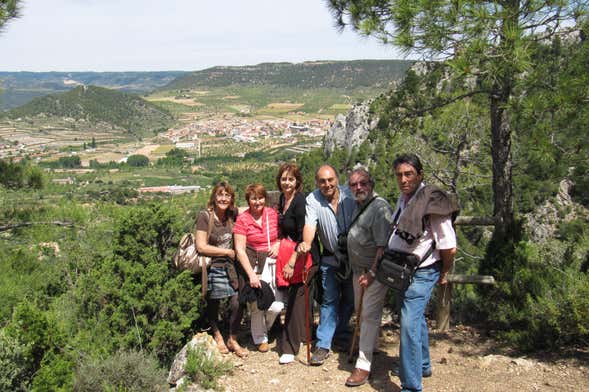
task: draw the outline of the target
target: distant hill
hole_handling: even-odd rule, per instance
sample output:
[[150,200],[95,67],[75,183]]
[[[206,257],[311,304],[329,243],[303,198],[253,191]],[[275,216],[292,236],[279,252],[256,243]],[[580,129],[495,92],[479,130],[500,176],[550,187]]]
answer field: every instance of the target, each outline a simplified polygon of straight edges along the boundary
[[144,93],[152,91],[169,83],[187,72],[181,71],[164,71],[160,72],[0,72],[0,87],[2,91],[0,95],[0,111],[20,106],[30,101],[32,98],[58,92],[67,91],[81,85],[93,85],[127,92]]
[[391,82],[401,79],[404,75],[406,70],[412,65],[414,61],[398,60],[356,60],[352,61],[318,61],[299,63],[264,63],[252,66],[220,66],[184,74],[159,90],[186,89],[205,87],[224,87],[234,85],[245,85],[249,86],[264,85],[273,85],[283,87],[294,87],[307,89],[314,88],[326,88],[353,89],[365,87],[386,88]]
[[67,92],[39,97],[20,107],[5,113],[5,117],[14,118],[31,117],[41,115],[82,119],[92,122],[105,122],[121,127],[138,136],[149,134],[154,130],[170,126],[173,122],[172,115],[151,103],[134,94],[126,93],[95,86],[79,86]]

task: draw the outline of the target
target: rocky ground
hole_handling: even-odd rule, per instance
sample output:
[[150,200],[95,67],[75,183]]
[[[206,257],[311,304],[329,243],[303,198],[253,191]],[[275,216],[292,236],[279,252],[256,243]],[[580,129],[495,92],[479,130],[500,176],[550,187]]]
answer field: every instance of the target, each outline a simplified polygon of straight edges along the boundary
[[[458,325],[448,333],[431,335],[431,352],[433,364],[433,377],[424,379],[424,391],[474,391],[479,392],[494,391],[589,391],[589,350],[578,350],[570,354],[558,353],[547,353],[526,357],[512,353],[491,339],[483,337],[478,329]],[[227,391],[279,391],[283,392],[306,391],[400,391],[400,383],[398,377],[390,375],[389,369],[398,361],[398,348],[399,338],[397,325],[391,324],[383,328],[374,362],[370,382],[360,387],[348,388],[343,384],[353,368],[346,353],[340,352],[333,353],[323,366],[317,367],[305,366],[306,351],[302,348],[299,360],[287,365],[279,365],[274,340],[269,353],[255,352],[253,345],[248,345],[250,352],[248,359],[240,360],[234,356],[235,366],[233,373],[222,378],[219,385]],[[246,330],[240,341],[250,341]]]

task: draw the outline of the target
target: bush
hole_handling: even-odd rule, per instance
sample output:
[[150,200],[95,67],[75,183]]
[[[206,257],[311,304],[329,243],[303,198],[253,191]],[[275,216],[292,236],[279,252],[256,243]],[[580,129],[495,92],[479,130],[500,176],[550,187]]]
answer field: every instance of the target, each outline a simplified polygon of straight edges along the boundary
[[213,389],[217,390],[219,388],[217,381],[219,377],[229,372],[233,369],[233,365],[229,362],[222,361],[218,361],[208,356],[205,348],[201,346],[197,346],[194,348],[188,348],[187,355],[187,361],[184,369],[191,381],[197,383],[206,389]]
[[25,391],[29,390],[30,378],[26,356],[27,347],[16,339],[6,334],[4,330],[0,330],[0,391]]
[[522,241],[515,246],[514,252],[510,257],[511,262],[503,264],[502,277],[496,290],[488,297],[484,299],[487,304],[487,315],[499,332],[500,337],[524,350],[555,349],[565,346],[589,345],[589,275],[580,271],[580,266],[589,248],[589,241],[586,236],[580,238],[578,234],[587,232],[576,222],[562,228],[565,232],[572,228],[575,235],[570,242],[554,240],[540,244]]
[[125,391],[130,392],[135,391],[139,392],[146,391],[166,391],[169,386],[165,383],[166,377],[166,371],[159,367],[156,359],[142,352],[132,351],[120,351],[105,359],[89,359],[81,362],[75,372],[73,390],[79,392]]
[[145,167],[149,166],[149,160],[147,156],[139,154],[134,154],[136,155],[132,155],[127,158],[127,163],[129,166],[136,167]]
[[73,375],[74,363],[68,356],[52,352],[48,352],[44,357],[41,363],[41,367],[34,377],[33,382],[32,392],[68,392],[72,390],[73,384]]

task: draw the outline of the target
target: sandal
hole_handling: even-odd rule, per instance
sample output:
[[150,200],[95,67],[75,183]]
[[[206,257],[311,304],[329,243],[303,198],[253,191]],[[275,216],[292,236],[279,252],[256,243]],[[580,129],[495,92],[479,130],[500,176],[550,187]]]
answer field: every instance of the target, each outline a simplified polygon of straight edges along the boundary
[[249,352],[248,350],[242,347],[235,341],[228,341],[227,345],[229,350],[234,353],[234,354],[240,358],[245,358],[248,356]]
[[215,340],[218,349],[221,354],[227,354],[230,352],[228,348],[223,340],[222,336],[220,337],[214,337],[214,342]]

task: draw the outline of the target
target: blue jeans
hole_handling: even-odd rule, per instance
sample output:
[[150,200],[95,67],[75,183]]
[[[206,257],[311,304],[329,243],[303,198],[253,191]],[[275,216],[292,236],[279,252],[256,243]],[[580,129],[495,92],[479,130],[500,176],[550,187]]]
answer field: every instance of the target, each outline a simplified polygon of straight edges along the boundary
[[340,282],[335,275],[337,268],[329,265],[321,264],[320,268],[322,276],[323,299],[320,308],[320,320],[317,332],[317,342],[316,346],[327,350],[331,349],[331,345],[334,335],[346,334],[350,334],[349,321],[354,309],[354,296],[351,278],[344,282]]
[[428,330],[424,314],[425,309],[440,275],[440,263],[436,263],[434,266],[418,269],[415,274],[412,283],[402,297],[401,316],[400,322],[401,326],[400,333],[400,376],[402,392],[415,391],[422,391],[422,373],[431,368],[429,348]]

